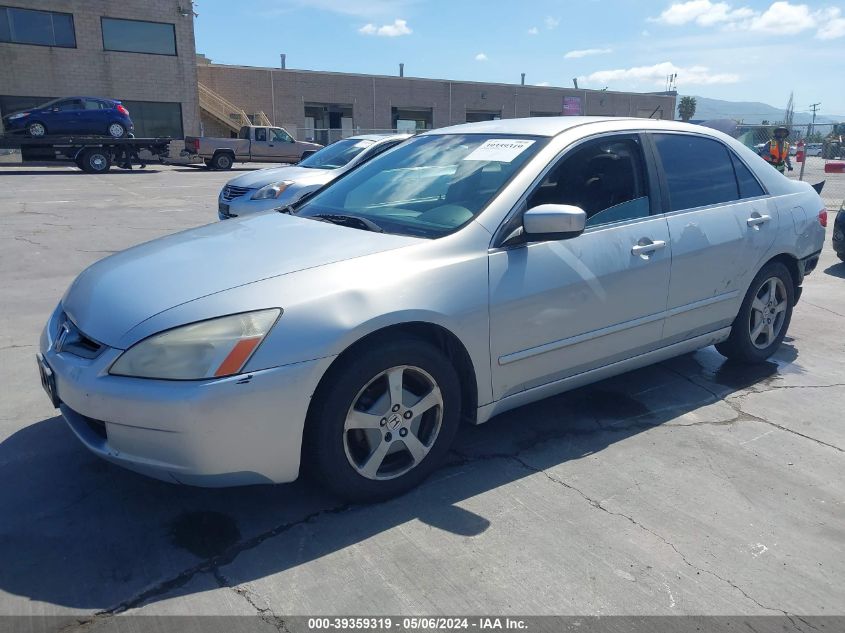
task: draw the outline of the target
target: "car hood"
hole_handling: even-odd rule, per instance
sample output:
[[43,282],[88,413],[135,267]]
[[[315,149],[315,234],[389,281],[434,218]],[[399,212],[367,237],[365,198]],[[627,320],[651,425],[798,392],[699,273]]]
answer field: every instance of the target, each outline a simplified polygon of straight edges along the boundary
[[[407,246],[424,241],[413,237],[375,233],[287,215],[271,213],[211,224],[154,240],[102,259],[81,273],[67,291],[61,302],[64,310],[86,336],[113,347],[118,347],[122,334],[158,313],[199,298],[258,281],[306,269]],[[268,298],[269,304],[277,305],[279,298]]]
[[323,184],[331,180],[336,170],[315,169],[295,166],[284,167],[256,170],[237,177],[227,182],[228,185],[253,189],[284,180],[289,180],[304,184]]

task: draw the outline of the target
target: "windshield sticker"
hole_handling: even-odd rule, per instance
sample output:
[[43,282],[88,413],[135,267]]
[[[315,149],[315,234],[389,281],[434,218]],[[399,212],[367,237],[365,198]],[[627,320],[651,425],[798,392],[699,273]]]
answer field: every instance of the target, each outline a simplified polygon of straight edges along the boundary
[[493,161],[510,163],[526,149],[536,141],[531,140],[511,139],[490,139],[483,143],[462,160],[469,161]]

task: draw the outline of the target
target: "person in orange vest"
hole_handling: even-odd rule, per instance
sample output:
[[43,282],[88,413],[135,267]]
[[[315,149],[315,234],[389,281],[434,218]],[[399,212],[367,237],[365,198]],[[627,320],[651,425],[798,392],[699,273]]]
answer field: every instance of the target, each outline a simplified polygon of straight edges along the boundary
[[783,174],[786,169],[793,171],[789,155],[790,146],[786,140],[789,135],[789,129],[783,126],[780,126],[775,129],[773,134],[774,138],[764,145],[760,152],[761,157],[772,165],[776,169]]

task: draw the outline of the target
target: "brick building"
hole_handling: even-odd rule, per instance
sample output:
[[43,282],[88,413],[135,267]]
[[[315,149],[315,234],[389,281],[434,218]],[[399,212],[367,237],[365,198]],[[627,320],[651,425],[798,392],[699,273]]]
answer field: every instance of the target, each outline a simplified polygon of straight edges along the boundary
[[[504,118],[574,114],[674,118],[675,94],[632,93],[524,85],[387,76],[236,66],[209,63],[203,56],[198,56],[198,80],[204,89],[238,105],[251,120],[264,115],[275,125],[283,126],[299,138],[314,138],[322,144],[358,131],[399,129],[403,130],[428,129],[467,122]],[[228,136],[233,130],[208,110],[202,110],[201,115],[204,134]]]
[[192,4],[189,0],[0,0],[0,115],[37,105],[53,98],[65,96],[98,96],[123,100],[136,126],[136,136],[146,136],[196,134],[200,130]]

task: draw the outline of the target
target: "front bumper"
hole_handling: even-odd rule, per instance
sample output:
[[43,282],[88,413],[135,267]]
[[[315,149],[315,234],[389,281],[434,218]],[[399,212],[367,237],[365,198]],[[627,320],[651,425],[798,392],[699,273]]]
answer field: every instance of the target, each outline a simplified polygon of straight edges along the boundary
[[220,196],[218,198],[218,219],[223,220],[238,217],[275,209],[286,204],[284,200],[278,199],[270,199],[252,200],[251,197],[257,190],[250,190],[244,195],[227,201]]
[[90,450],[104,459],[137,472],[170,482],[209,487],[290,482],[298,478],[302,434],[310,398],[332,358],[314,360],[221,379],[201,381],[173,381],[130,378],[108,375],[108,368],[121,352],[110,348],[93,360],[54,350],[52,333],[56,332],[52,318],[41,336],[40,351],[53,373],[62,415],[79,440]]

